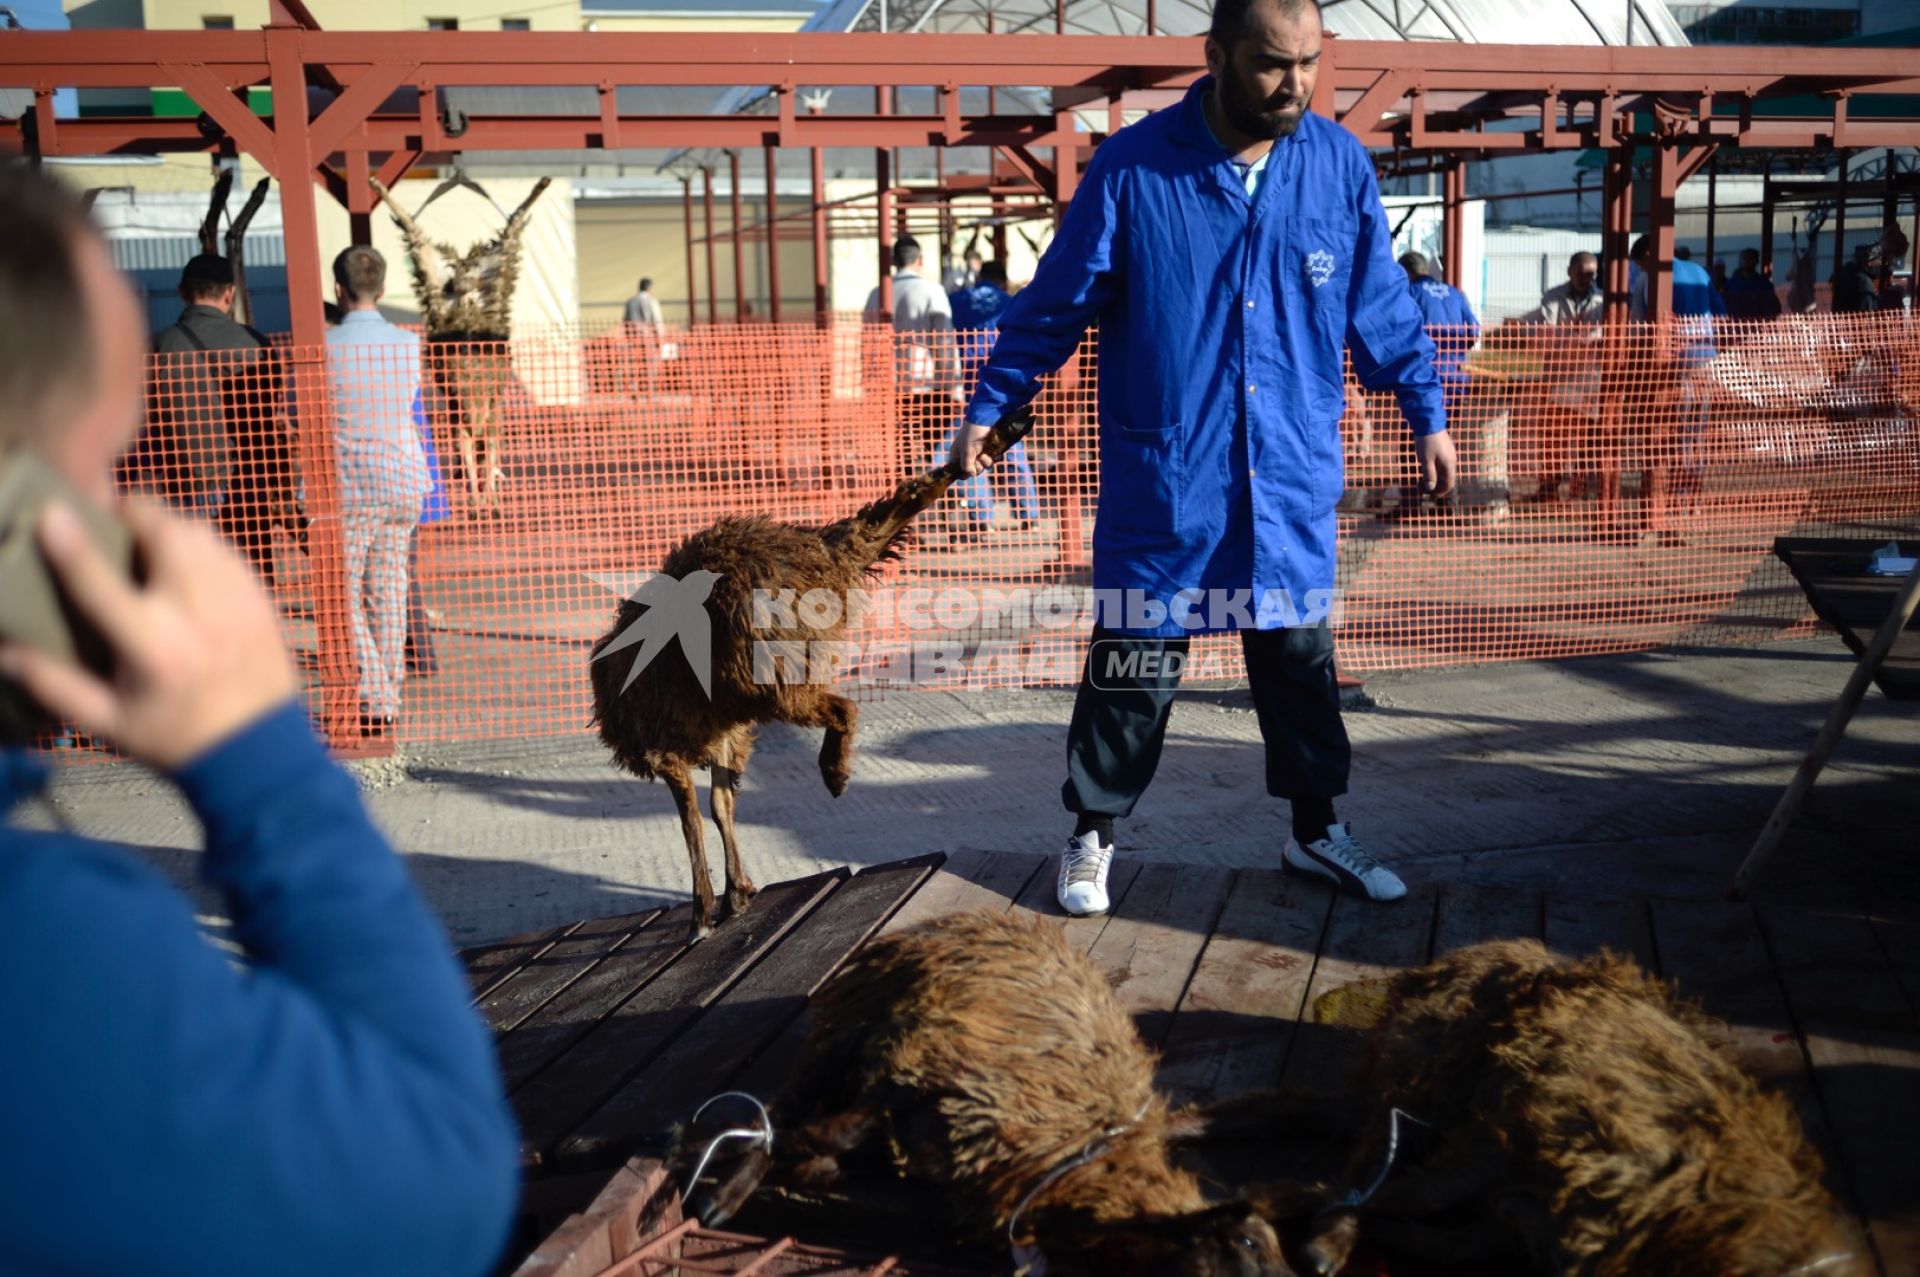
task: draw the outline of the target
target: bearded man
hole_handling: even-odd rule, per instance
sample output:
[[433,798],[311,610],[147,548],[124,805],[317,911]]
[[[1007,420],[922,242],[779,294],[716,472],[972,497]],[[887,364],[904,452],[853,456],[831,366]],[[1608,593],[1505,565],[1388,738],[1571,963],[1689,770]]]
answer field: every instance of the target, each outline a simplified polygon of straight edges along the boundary
[[987,426],[1028,402],[1097,321],[1102,494],[1094,534],[1094,581],[1099,611],[1069,732],[1065,805],[1079,820],[1060,862],[1057,898],[1074,915],[1105,911],[1114,819],[1129,814],[1156,768],[1191,634],[1238,630],[1264,743],[1267,792],[1291,803],[1291,837],[1276,837],[1280,862],[1373,900],[1394,900],[1407,889],[1337,818],[1333,799],[1347,791],[1351,752],[1341,716],[1328,623],[1335,576],[1336,505],[1342,493],[1343,346],[1366,387],[1397,394],[1429,492],[1444,497],[1456,470],[1434,355],[1398,264],[1368,153],[1350,133],[1309,111],[1323,42],[1315,0],[1217,0],[1206,47],[1209,72],[1180,102],[1114,134],[1097,151],[1033,282],[1009,304],[954,447],[954,461],[975,474]]

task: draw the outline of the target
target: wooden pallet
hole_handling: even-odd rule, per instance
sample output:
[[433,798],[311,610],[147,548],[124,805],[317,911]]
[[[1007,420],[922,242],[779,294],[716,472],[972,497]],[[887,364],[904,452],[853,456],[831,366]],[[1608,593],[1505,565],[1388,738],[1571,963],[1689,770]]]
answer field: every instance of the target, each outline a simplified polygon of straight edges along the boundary
[[[1499,937],[1534,937],[1572,955],[1608,948],[1632,954],[1734,1025],[1732,1045],[1747,1068],[1794,1097],[1885,1277],[1920,1271],[1920,928],[1879,918],[1769,906],[1639,899],[1573,900],[1508,888],[1422,888],[1390,906],[1358,901],[1273,869],[1231,870],[1122,861],[1114,868],[1111,915],[1063,921],[1071,937],[1102,968],[1162,1059],[1160,1085],[1182,1101],[1228,1097],[1284,1079],[1310,1084],[1336,1079],[1352,1059],[1358,1040],[1305,1014],[1321,994],[1357,978],[1414,965],[1459,946]],[[1051,859],[1010,853],[963,852],[816,876],[765,888],[745,913],[688,947],[686,907],[584,922],[469,953],[477,1002],[495,1028],[512,1101],[523,1125],[528,1183],[523,1249],[582,1213],[635,1151],[658,1151],[662,1134],[711,1094],[729,1088],[774,1095],[806,1029],[805,1000],[869,936],[949,913],[983,906],[1055,914]],[[539,1274],[571,1274],[547,1244]]]

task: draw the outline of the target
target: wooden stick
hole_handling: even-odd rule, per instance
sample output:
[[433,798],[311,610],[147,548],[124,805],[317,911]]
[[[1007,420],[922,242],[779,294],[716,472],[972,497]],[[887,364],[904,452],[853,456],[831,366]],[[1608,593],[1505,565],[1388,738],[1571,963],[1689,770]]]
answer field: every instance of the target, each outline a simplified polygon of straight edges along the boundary
[[1761,867],[1777,849],[1795,819],[1814,782],[1839,743],[1866,690],[1920,602],[1920,562],[1908,574],[1890,612],[1861,657],[1818,735],[1729,887],[1728,899],[1742,900]]

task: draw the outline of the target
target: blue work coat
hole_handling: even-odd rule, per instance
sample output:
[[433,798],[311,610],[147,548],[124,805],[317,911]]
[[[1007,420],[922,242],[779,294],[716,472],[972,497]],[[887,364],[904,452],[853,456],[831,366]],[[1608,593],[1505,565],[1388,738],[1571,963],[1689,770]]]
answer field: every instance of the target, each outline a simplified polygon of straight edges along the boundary
[[1425,324],[1436,341],[1436,366],[1445,389],[1453,393],[1464,392],[1470,380],[1463,366],[1479,337],[1480,325],[1465,294],[1445,281],[1429,277],[1409,278],[1410,295]]
[[[1314,619],[1313,593],[1331,591],[1335,576],[1336,505],[1344,488],[1339,421],[1344,410],[1343,344],[1368,388],[1395,391],[1416,436],[1446,429],[1433,352],[1396,261],[1369,154],[1346,130],[1311,113],[1273,149],[1255,196],[1204,120],[1203,103],[1212,81],[1203,77],[1179,103],[1117,132],[1098,149],[1032,283],[1011,300],[966,412],[971,423],[989,425],[1034,397],[1041,376],[1061,366],[1097,320],[1101,493],[1094,533],[1094,583],[1105,627],[1128,634],[1169,636],[1255,626],[1272,628]],[[1248,616],[1214,604],[1237,594],[1252,601]],[[1104,606],[1115,597],[1145,601],[1122,611]]]

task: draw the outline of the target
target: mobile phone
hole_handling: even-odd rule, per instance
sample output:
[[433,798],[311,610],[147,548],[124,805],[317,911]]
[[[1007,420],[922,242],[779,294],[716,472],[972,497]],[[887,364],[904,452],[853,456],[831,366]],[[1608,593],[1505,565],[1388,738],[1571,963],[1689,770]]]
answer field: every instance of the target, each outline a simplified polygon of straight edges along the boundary
[[[75,607],[42,554],[34,533],[39,514],[50,501],[59,500],[73,510],[99,552],[130,580],[134,572],[131,536],[124,524],[77,491],[49,465],[27,448],[0,448],[0,640],[20,643],[56,657],[77,662],[103,676],[111,672],[112,652],[98,631]],[[29,743],[54,720],[17,685],[0,677],[0,742],[10,745]]]

